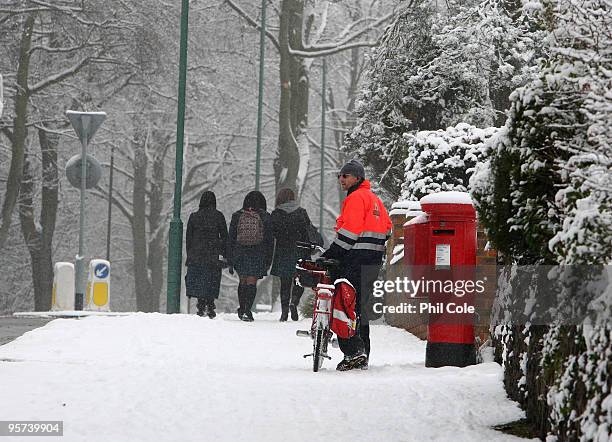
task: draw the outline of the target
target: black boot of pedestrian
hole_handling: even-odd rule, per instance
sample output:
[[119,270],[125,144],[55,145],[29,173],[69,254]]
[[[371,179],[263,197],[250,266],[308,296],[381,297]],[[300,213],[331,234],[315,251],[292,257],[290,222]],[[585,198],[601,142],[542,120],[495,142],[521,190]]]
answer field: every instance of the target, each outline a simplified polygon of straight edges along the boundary
[[200,316],[205,316],[207,313],[207,304],[203,298],[197,298],[197,315]]
[[289,306],[291,294],[291,287],[293,283],[292,278],[281,278],[280,290],[281,312],[281,316],[279,320],[282,322],[287,321],[289,313]]
[[245,286],[239,283],[237,291],[239,306],[237,310],[237,312],[238,316],[241,320],[244,312],[244,306],[245,302],[244,297],[244,290]]
[[245,295],[245,303],[243,316],[243,320],[250,322],[254,321],[251,309],[255,299],[257,290],[257,285],[246,285],[244,291]]
[[291,301],[289,306],[291,313],[291,319],[296,322],[299,318],[297,307],[298,307],[301,297],[304,291],[304,288],[294,284],[292,288]]
[[214,299],[210,299],[207,304],[207,314],[210,319],[214,319],[216,316],[215,308],[216,308],[214,301]]

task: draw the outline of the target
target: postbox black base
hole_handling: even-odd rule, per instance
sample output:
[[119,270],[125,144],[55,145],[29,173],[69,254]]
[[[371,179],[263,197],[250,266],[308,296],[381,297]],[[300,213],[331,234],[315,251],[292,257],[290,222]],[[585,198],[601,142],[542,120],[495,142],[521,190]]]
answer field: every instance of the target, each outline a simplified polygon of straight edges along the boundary
[[426,367],[437,367],[450,366],[463,367],[476,364],[476,351],[473,344],[441,343],[432,343],[428,342],[426,349],[426,359],[425,363]]

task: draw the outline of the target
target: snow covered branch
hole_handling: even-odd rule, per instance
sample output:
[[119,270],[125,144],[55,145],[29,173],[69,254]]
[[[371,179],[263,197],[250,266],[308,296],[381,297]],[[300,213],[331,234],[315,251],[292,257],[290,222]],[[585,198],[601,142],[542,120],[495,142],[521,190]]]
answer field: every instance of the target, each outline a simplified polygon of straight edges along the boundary
[[49,86],[59,82],[69,77],[74,75],[84,68],[91,59],[91,57],[85,57],[70,67],[56,74],[50,76],[40,81],[28,89],[32,95],[33,94]]
[[[238,5],[232,0],[226,0],[224,1],[252,26],[259,30],[261,29],[261,24],[254,19],[245,11]],[[276,48],[280,52],[280,46],[278,41],[275,36],[266,30],[266,35]]]
[[289,51],[292,55],[308,58],[322,57],[334,54],[358,47],[374,47],[378,45],[378,41],[361,41],[357,42],[340,46],[336,46],[331,49],[314,51],[296,50],[290,48]]
[[[290,49],[290,54],[304,57],[319,57],[333,54],[356,47],[370,46],[376,46],[378,41],[365,41],[353,42],[368,32],[380,26],[393,18],[394,14],[390,13],[375,20],[370,18],[359,20],[348,26],[340,35],[339,41],[322,44],[309,45],[303,44],[301,49]],[[345,35],[358,23],[367,22],[372,21],[367,26],[345,37]]]

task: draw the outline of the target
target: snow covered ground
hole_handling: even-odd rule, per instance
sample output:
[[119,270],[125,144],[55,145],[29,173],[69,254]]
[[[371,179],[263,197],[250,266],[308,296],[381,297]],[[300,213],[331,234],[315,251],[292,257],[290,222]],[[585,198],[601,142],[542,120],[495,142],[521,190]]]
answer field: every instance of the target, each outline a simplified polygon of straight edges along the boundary
[[323,440],[396,441],[461,441],[522,440],[493,430],[489,426],[519,419],[524,416],[515,403],[507,399],[503,389],[501,368],[493,362],[462,369],[449,367],[434,369],[424,367],[425,344],[402,330],[382,325],[372,326],[372,354],[369,371],[335,372],[335,364],[342,358],[339,349],[331,349],[332,361],[326,361],[320,373],[311,372],[311,360],[301,357],[312,349],[310,339],[295,337],[295,330],[308,328],[308,321],[278,323],[278,314],[258,314],[254,323],[239,322],[236,315],[222,314],[212,320],[191,315],[137,314],[119,317],[89,317],[82,319],[57,319],[0,348],[0,420],[64,420],[64,441],[319,441]]

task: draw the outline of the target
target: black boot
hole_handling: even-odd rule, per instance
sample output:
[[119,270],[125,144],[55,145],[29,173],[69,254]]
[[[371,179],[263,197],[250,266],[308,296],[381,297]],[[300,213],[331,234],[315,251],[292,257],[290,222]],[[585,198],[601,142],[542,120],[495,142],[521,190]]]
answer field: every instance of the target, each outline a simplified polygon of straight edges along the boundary
[[292,280],[288,278],[281,278],[280,294],[281,306],[281,315],[279,321],[283,322],[287,321],[289,313],[289,307],[291,288]]
[[257,290],[257,285],[246,285],[244,291],[245,295],[245,303],[243,316],[243,320],[250,322],[254,321],[251,309],[256,296]]
[[214,301],[214,299],[209,299],[207,305],[207,312],[208,316],[210,319],[214,319],[216,316],[215,308],[216,308]]
[[239,306],[237,310],[238,318],[242,319],[244,311],[245,301],[245,295],[244,290],[246,286],[239,283],[238,288],[238,292],[237,290],[238,296]]
[[292,305],[289,306],[291,315],[291,319],[294,321],[298,321],[299,319],[298,311],[296,306],[292,304]]
[[203,316],[207,314],[207,304],[203,298],[197,298],[197,315],[199,316]]
[[304,291],[304,288],[294,284],[292,288],[291,301],[289,306],[291,313],[291,319],[296,322],[299,318],[297,307],[298,307],[301,297]]
[[346,371],[354,369],[368,370],[368,358],[364,353],[360,352],[350,356],[345,355],[343,360],[337,365],[336,370],[341,371]]
[[279,321],[284,322],[286,322],[288,318],[289,311],[287,306],[282,306],[281,316],[280,317]]

